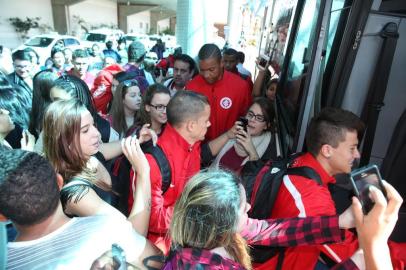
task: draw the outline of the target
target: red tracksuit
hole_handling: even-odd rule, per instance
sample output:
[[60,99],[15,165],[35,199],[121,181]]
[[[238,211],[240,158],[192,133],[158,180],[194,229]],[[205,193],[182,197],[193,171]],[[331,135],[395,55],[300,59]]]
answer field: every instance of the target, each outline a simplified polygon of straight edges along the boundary
[[239,117],[245,115],[252,101],[251,94],[248,88],[248,84],[239,76],[225,70],[221,79],[213,84],[208,84],[201,75],[197,76],[186,85],[186,89],[194,91],[207,96],[211,107],[211,112],[210,119],[211,125],[208,130],[206,137],[206,141],[212,140],[225,132],[232,127]]
[[[159,138],[157,143],[165,154],[171,168],[171,184],[167,191],[162,196],[162,179],[160,170],[154,158],[149,153],[146,156],[150,166],[151,192],[151,198],[152,202],[148,236],[146,237],[166,254],[169,250],[170,246],[170,240],[167,234],[173,214],[173,209],[176,201],[179,197],[184,187],[189,179],[200,170],[200,141],[191,146],[168,122],[163,132]],[[130,186],[129,209],[132,209],[133,199],[132,180],[136,181],[133,177],[133,171],[130,172]]]

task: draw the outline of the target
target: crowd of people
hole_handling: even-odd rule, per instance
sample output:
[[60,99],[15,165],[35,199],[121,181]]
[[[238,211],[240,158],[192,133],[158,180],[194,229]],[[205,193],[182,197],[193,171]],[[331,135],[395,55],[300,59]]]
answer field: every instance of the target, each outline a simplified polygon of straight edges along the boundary
[[[295,174],[284,174],[273,208],[259,219],[253,210],[262,207],[252,196],[268,192],[260,185],[251,187],[243,174],[255,164],[268,165],[281,156],[275,117],[278,77],[270,65],[261,68],[256,79],[243,66],[245,54],[230,48],[221,51],[215,44],[204,44],[195,59],[178,49],[165,59],[162,54],[163,46],[160,42],[152,49],[163,59],[152,65],[145,60],[147,52],[143,44],[135,40],[128,47],[120,40],[116,49],[110,41],[102,52],[95,44],[91,50],[79,49],[74,51],[58,46],[53,49],[49,59],[42,68],[33,49],[18,50],[11,55],[15,72],[0,75],[0,218],[8,221],[7,269],[117,269],[120,263],[139,269],[388,269],[402,269],[405,259],[394,252],[402,247],[387,240],[395,225],[402,198],[391,185],[385,182],[387,198],[376,188],[369,189],[376,206],[365,216],[359,201],[354,197],[351,207],[341,214],[337,213],[328,185],[335,183],[334,175],[351,172],[354,161],[359,158],[358,138],[362,137],[364,125],[355,114],[341,109],[326,108],[312,120],[307,133],[307,152],[295,158],[289,167],[310,167],[316,174],[319,181]],[[111,245],[122,248],[119,255]],[[251,172],[257,180],[262,174]]]

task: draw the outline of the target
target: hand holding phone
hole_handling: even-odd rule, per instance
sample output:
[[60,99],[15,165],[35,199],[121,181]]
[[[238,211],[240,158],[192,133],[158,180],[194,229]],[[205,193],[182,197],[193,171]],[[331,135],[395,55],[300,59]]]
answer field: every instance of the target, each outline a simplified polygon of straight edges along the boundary
[[382,182],[382,179],[378,167],[375,165],[368,165],[370,166],[363,167],[353,171],[350,176],[351,183],[355,194],[357,196],[361,203],[364,214],[366,214],[373,208],[374,202],[372,201],[369,188],[370,186],[374,186],[380,190],[384,195],[386,199],[386,191]]
[[269,56],[263,54],[262,53],[259,57],[258,63],[259,67],[263,68],[264,70],[268,64],[269,60]]
[[127,264],[124,250],[117,244],[112,244],[112,254],[113,260],[120,266],[116,269],[119,270],[127,270]]

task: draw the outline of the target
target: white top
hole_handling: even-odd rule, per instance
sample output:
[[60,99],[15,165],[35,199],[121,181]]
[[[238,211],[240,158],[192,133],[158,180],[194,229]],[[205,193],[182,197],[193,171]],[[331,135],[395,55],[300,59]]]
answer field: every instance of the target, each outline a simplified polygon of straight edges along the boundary
[[141,254],[145,247],[146,239],[134,231],[131,224],[123,217],[122,219],[110,216],[92,216],[86,217],[74,218],[64,225],[55,231],[41,238],[30,241],[14,242],[8,243],[8,252],[7,269],[90,269],[92,262],[108,250],[110,250],[113,243],[118,244],[125,252],[126,260],[129,262],[136,261]]
[[244,67],[243,68],[243,64],[240,63],[238,64],[237,65],[238,72],[244,75],[246,75],[250,77],[250,78],[252,77],[251,72]]

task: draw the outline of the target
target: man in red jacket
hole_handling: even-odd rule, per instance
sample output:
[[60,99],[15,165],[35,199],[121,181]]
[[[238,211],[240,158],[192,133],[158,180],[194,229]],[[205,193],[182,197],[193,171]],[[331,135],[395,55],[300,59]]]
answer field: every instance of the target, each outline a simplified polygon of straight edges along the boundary
[[[308,217],[313,216],[336,215],[336,209],[335,204],[328,188],[328,184],[335,184],[335,175],[351,173],[353,162],[361,156],[358,150],[358,137],[362,136],[364,125],[357,115],[351,112],[335,108],[325,108],[316,116],[312,119],[307,131],[306,141],[308,152],[298,158],[293,162],[292,167],[306,166],[312,168],[320,177],[322,183],[320,185],[316,180],[294,175],[284,175],[270,218]],[[349,259],[359,247],[357,238],[353,233],[346,231],[345,240],[341,243],[288,248],[284,250],[282,269],[325,269],[326,265],[319,260],[320,256],[326,260],[336,263]],[[282,258],[277,255],[261,265],[256,265],[255,269],[277,269],[278,259]]]
[[248,85],[244,80],[237,75],[225,70],[220,49],[214,44],[205,44],[200,50],[198,54],[200,71],[200,74],[195,77],[186,85],[185,89],[195,91],[208,97],[211,109],[211,114],[210,118],[211,126],[205,140],[212,140],[225,132],[232,127],[239,116],[245,115],[252,100]]
[[[162,178],[161,171],[154,157],[148,154],[146,156],[150,165],[151,193],[151,199],[152,199],[148,238],[152,242],[166,254],[169,250],[170,246],[170,240],[167,236],[168,229],[172,218],[174,206],[189,178],[195,174],[200,170],[200,143],[204,138],[210,123],[209,119],[210,113],[210,107],[206,97],[197,93],[190,91],[179,91],[171,100],[168,104],[167,109],[167,114],[168,122],[158,140],[156,145],[160,146],[168,161],[171,171],[171,183],[167,190],[163,195],[162,186]],[[130,178],[132,182],[130,187],[129,206],[131,210],[133,201],[132,192],[133,185],[136,181],[133,176],[133,172],[131,172]]]

